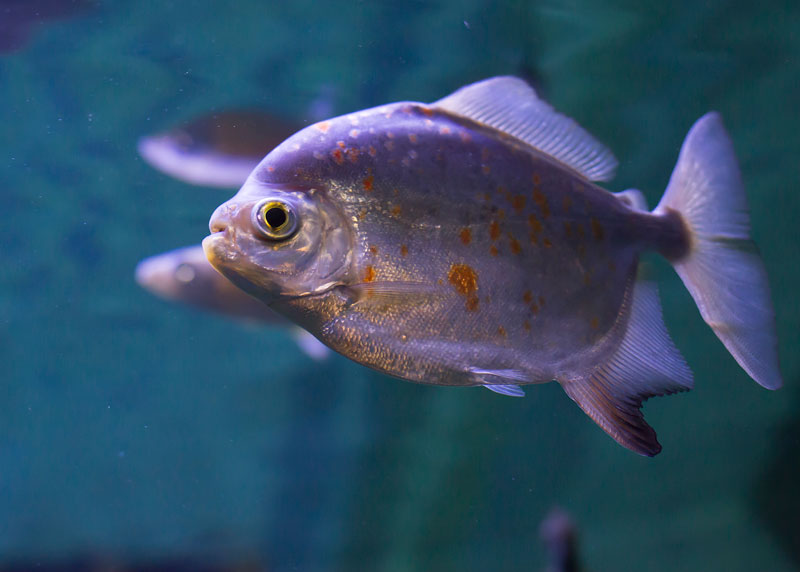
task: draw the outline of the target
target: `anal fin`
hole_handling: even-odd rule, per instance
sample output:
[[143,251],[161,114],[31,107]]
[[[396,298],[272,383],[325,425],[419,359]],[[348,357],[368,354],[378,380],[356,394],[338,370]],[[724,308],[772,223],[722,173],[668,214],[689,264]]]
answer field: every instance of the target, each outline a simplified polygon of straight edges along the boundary
[[688,390],[692,387],[692,373],[671,340],[664,325],[657,289],[654,283],[637,281],[630,288],[621,312],[629,312],[624,336],[616,351],[609,359],[586,374],[573,379],[559,380],[566,393],[605,431],[620,444],[642,455],[654,457],[661,449],[654,430],[646,422],[640,409],[643,402],[648,398]]

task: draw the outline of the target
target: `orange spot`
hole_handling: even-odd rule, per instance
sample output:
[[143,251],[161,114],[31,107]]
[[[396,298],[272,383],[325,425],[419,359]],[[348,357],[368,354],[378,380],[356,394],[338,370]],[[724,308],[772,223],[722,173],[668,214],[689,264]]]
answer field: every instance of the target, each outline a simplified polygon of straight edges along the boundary
[[395,137],[394,133],[389,131],[386,134],[386,136],[390,139],[394,139]]
[[378,253],[378,248],[375,246],[370,246],[369,249],[370,253],[374,255],[377,255]]
[[340,140],[341,141],[337,141],[337,146],[343,149],[346,147],[345,142]]
[[526,304],[531,302],[532,300],[532,295],[531,291],[527,290],[523,293],[523,299]]
[[595,317],[592,317],[590,321],[590,325],[592,329],[598,329],[599,327],[599,318]]
[[547,248],[551,248],[553,246],[551,241],[547,238],[543,238],[543,246]]
[[372,191],[373,189],[374,176],[370,175],[362,180],[362,182],[363,186],[366,191]]
[[344,163],[344,158],[341,150],[337,148],[335,148],[331,153],[332,156],[336,163],[340,165]]
[[571,207],[573,203],[571,198],[568,194],[563,196],[562,204],[563,212],[567,213]]
[[318,130],[323,133],[327,133],[330,127],[330,123],[328,121],[324,121],[315,124],[314,127]]
[[444,126],[439,129],[439,133],[443,135],[445,135],[451,133],[451,129],[449,127],[445,126]]
[[376,149],[372,146],[370,146],[368,150],[369,155],[373,157],[374,157],[378,154],[377,153]]
[[346,152],[347,156],[351,163],[356,163],[359,155],[359,151],[356,147],[352,147],[346,150]]
[[398,217],[401,215],[402,211],[402,207],[400,205],[396,205],[390,210],[392,216]]
[[275,171],[275,167],[273,166],[268,166],[267,168],[268,172],[273,172]]
[[489,174],[491,170],[489,165],[483,164],[481,166],[483,174],[487,175]]
[[364,277],[364,282],[370,282],[374,281],[375,277],[375,271],[373,267],[374,266],[369,265],[365,268]]
[[477,295],[478,286],[477,281],[477,274],[470,266],[463,264],[453,264],[450,268],[448,276],[448,280],[454,287],[457,293],[466,298],[466,307],[468,311],[477,311],[479,302]]
[[353,129],[349,131],[349,136],[353,138],[357,138],[359,134],[360,133],[358,129]]
[[519,243],[514,237],[510,238],[510,249],[513,254],[520,254],[521,250],[521,247]]
[[534,201],[540,209],[542,217],[545,219],[549,217],[550,211],[546,196],[538,189],[534,189],[532,197]]
[[526,203],[526,199],[525,195],[519,194],[514,196],[512,202],[513,207],[518,213],[522,211]]
[[500,235],[500,231],[499,224],[495,221],[491,221],[489,231],[491,240],[497,240],[497,237],[498,239]]
[[359,220],[363,220],[366,216],[367,214],[367,210],[365,209],[361,209],[358,214],[358,218]]
[[523,323],[523,326],[526,331],[530,331],[531,330],[531,326],[529,322],[530,321],[525,320]]
[[420,107],[421,112],[425,115],[431,118],[434,114],[434,112],[431,108],[423,106],[424,107]]
[[604,229],[600,222],[598,222],[595,218],[591,218],[590,223],[592,230],[592,234],[596,241],[601,241],[604,236]]
[[499,326],[497,330],[498,335],[505,338],[506,337],[506,333],[505,329],[501,326]]
[[491,245],[490,248],[490,254],[495,257],[498,256],[499,252],[496,246],[495,245]]
[[468,227],[464,227],[460,232],[460,239],[463,244],[466,245],[470,244],[471,240],[471,231]]
[[484,201],[489,201],[490,199],[491,198],[489,193],[483,193],[482,197]]
[[528,222],[532,232],[536,234],[542,233],[543,227],[541,223],[534,214],[530,214],[528,218]]
[[539,310],[539,306],[534,302],[535,303],[531,303],[530,306],[531,311],[534,315],[538,314]]
[[463,130],[459,132],[459,134],[460,138],[463,143],[467,143],[471,142],[472,138],[470,134]]
[[413,144],[416,144],[418,140],[418,138],[416,134],[409,134],[408,137],[409,141]]
[[394,142],[390,140],[388,140],[384,142],[384,146],[388,151],[392,151],[394,147]]
[[539,186],[541,182],[541,179],[538,173],[535,173],[532,175],[532,179],[533,183],[535,186]]
[[408,249],[407,245],[403,244],[400,249],[402,257],[406,257],[408,253]]

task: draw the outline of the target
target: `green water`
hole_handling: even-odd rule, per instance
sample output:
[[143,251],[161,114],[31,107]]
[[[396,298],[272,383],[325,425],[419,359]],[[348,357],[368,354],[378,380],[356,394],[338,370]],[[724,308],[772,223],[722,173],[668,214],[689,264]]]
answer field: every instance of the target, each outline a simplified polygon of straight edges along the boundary
[[[0,567],[77,562],[162,565],[166,562],[277,570],[539,570],[545,565],[538,524],[555,504],[569,512],[578,526],[582,562],[591,570],[791,570],[800,568],[800,406],[798,218],[800,211],[800,4],[787,2],[564,3],[428,2],[127,2],[99,2],[71,19],[42,23],[19,51],[0,55],[0,177],[3,224],[0,257]],[[752,208],[753,231],[771,278],[786,388],[770,393],[749,380],[701,320],[689,295],[667,265],[654,260],[669,331],[696,375],[693,392],[649,401],[645,411],[665,450],[653,460],[638,457],[609,440],[554,384],[530,388],[526,399],[511,399],[482,390],[423,387],[383,377],[338,356],[325,364],[310,362],[281,331],[246,326],[158,301],[135,285],[132,268],[144,256],[202,240],[210,214],[229,194],[186,185],[155,172],[136,156],[136,138],[213,109],[252,105],[297,118],[327,89],[336,114],[397,100],[431,101],[482,77],[524,71],[559,110],[573,117],[613,149],[621,163],[610,189],[641,188],[653,206],[667,183],[682,139],[694,120],[711,108],[721,111],[735,144]]]

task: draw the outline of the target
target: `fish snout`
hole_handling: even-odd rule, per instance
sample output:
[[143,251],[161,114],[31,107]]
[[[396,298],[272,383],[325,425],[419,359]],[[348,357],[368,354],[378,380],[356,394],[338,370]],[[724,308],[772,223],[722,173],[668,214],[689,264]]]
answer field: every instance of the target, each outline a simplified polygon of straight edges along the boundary
[[212,234],[225,231],[234,224],[235,215],[239,210],[236,205],[226,202],[219,206],[213,213],[209,222],[209,229]]

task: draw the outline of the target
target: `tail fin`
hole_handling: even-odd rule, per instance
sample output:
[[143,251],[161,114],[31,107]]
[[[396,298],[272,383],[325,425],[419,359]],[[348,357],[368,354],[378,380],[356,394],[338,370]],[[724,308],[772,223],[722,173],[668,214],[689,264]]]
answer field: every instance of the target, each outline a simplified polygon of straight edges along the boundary
[[672,263],[694,299],[703,317],[743,369],[764,388],[777,389],[783,385],[778,363],[774,316],[766,273],[762,262],[750,237],[749,211],[732,143],[717,112],[711,112],[699,119],[688,133],[664,196],[654,212],[664,214],[674,210],[679,213],[688,232],[689,251]]

